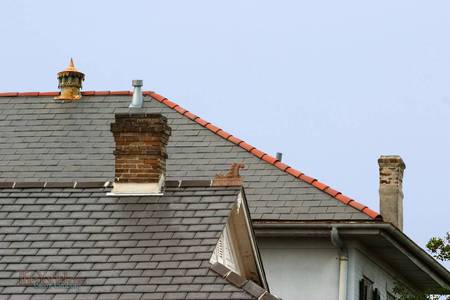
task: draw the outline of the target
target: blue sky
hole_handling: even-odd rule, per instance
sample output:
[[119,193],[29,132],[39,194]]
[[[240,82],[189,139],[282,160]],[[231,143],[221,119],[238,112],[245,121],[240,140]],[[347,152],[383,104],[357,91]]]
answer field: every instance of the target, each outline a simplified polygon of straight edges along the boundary
[[450,3],[446,1],[385,0],[373,1],[134,1],[7,1],[0,2],[1,67],[0,91],[53,91],[57,89],[56,72],[64,69],[72,56],[78,68],[86,74],[84,90],[119,90],[130,89],[132,79],[144,79],[144,89],[155,90],[197,114],[269,153],[283,152],[285,162],[341,191],[378,211],[378,173],[377,158],[382,154],[400,154],[407,165],[404,184],[405,200],[405,232],[422,246],[432,235],[441,235],[450,230],[450,196],[447,188],[450,184],[450,41],[448,36]]

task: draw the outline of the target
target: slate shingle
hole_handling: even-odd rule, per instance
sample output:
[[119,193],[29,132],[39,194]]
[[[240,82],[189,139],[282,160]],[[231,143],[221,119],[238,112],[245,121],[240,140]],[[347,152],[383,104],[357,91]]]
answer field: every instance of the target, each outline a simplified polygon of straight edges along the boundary
[[[197,188],[183,189],[168,189],[163,196],[105,197],[109,190],[102,188],[88,188],[82,189],[64,188],[60,189],[46,188],[36,190],[22,189],[11,190],[5,199],[9,199],[13,208],[16,202],[33,194],[37,202],[19,205],[21,210],[30,211],[43,199],[55,198],[51,208],[54,214],[35,214],[31,216],[34,224],[43,219],[48,220],[40,225],[42,236],[31,233],[16,234],[19,229],[29,227],[30,222],[20,223],[15,215],[7,214],[5,218],[18,226],[5,226],[12,229],[0,234],[0,244],[7,247],[8,255],[3,255],[0,261],[0,267],[3,271],[0,281],[0,287],[3,293],[13,294],[24,293],[30,296],[43,297],[53,294],[62,299],[84,299],[76,293],[88,293],[96,296],[90,299],[99,299],[111,297],[119,299],[145,299],[144,295],[152,297],[161,293],[163,299],[182,299],[199,292],[207,298],[241,292],[239,288],[232,286],[209,270],[209,261],[215,244],[225,225],[226,217],[197,218],[191,215],[176,214],[185,211],[187,206],[182,200],[209,205],[209,210],[222,212],[226,216],[238,197],[239,189]],[[78,287],[70,290],[58,287],[36,288],[19,284],[19,271],[23,271],[30,275],[42,273],[47,276],[64,273],[86,280]],[[140,225],[116,226],[113,234],[107,230],[108,226],[93,225],[107,216],[116,221],[125,219],[139,222],[157,217],[158,222]],[[60,219],[60,211],[64,210],[66,200],[78,201],[80,194],[87,202],[78,214]],[[99,214],[99,206],[95,203],[104,198],[110,200],[101,205],[102,210],[121,202],[129,209],[125,215],[112,210],[106,214]],[[61,221],[81,218],[89,222],[73,226],[73,222],[61,222]],[[195,212],[205,206],[190,207],[190,211]],[[177,217],[160,212],[173,211]],[[249,294],[243,294],[242,299],[250,299]],[[92,233],[65,233],[74,231]],[[204,230],[199,234],[198,229]],[[171,225],[160,225],[166,223]]]
[[[0,154],[7,162],[0,165],[0,181],[9,182],[13,180],[34,182],[39,181],[62,181],[111,180],[114,175],[113,137],[109,130],[109,124],[113,122],[115,113],[128,112],[130,96],[84,96],[81,101],[74,103],[55,103],[52,97],[0,97],[2,120],[8,122],[8,126],[0,126],[0,140],[7,142],[0,144]],[[331,207],[346,207],[342,203],[314,187],[278,169],[185,117],[175,112],[163,104],[146,96],[142,112],[159,112],[166,116],[173,132],[168,145],[167,175],[169,180],[188,179],[209,180],[218,173],[223,173],[227,171],[232,162],[244,162],[247,168],[241,172],[245,179],[246,193],[253,218],[289,219],[296,220],[302,216],[292,210],[298,204],[281,202],[285,198],[277,198],[281,195],[292,195],[291,201],[300,201],[302,206],[324,206],[318,200],[329,201]],[[338,213],[324,215],[310,211],[307,219],[319,219],[323,217],[339,219],[369,220],[368,216],[352,207],[346,214]],[[286,208],[268,214],[255,212],[255,207],[282,207]]]

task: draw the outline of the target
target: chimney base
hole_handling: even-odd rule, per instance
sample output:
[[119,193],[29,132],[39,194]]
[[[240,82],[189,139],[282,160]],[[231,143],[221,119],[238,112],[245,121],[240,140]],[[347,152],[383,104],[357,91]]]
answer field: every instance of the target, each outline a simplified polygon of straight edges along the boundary
[[159,182],[147,183],[130,183],[132,182],[123,183],[115,182],[112,190],[110,194],[111,195],[162,195],[162,189],[164,181],[164,176],[161,176]]

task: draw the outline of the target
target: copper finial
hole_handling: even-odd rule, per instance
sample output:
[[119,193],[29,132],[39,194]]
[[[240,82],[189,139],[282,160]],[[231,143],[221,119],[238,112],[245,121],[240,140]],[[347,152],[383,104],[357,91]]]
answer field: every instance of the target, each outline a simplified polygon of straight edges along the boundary
[[75,66],[72,58],[71,57],[69,65],[66,69],[62,71],[57,74],[59,83],[58,87],[62,90],[59,96],[54,99],[61,100],[77,100],[81,98],[81,93],[80,91],[82,87],[82,81],[84,81],[85,75],[77,70]]

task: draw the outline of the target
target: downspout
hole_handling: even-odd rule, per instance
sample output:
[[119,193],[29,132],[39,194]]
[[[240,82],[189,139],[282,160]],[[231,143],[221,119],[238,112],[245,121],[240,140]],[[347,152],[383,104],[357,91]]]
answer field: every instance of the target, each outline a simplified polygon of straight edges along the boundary
[[338,289],[339,295],[339,300],[347,300],[347,286],[348,264],[348,253],[344,243],[339,236],[338,230],[336,226],[333,226],[331,230],[331,241],[334,246],[338,248],[339,260],[339,291]]

